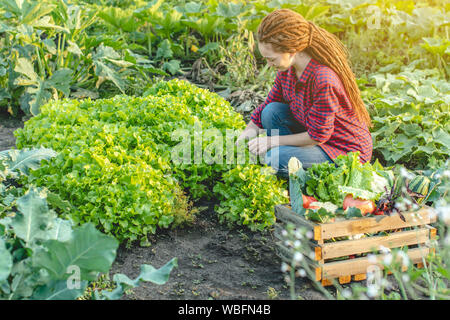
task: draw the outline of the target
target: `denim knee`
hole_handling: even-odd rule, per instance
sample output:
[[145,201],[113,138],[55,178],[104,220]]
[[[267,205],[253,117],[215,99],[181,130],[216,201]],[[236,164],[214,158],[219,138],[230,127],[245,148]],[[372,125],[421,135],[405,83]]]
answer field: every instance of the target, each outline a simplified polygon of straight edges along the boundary
[[280,115],[286,113],[289,109],[289,105],[284,104],[279,102],[274,102],[267,104],[265,108],[262,110],[261,115],[261,121],[263,128],[268,130],[270,129],[274,129],[274,124],[280,121]]

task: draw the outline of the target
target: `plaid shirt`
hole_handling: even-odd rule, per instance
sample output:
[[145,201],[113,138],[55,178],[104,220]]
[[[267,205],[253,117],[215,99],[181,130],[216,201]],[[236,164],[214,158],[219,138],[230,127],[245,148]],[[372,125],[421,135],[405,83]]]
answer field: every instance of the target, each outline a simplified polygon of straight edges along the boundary
[[335,72],[330,68],[311,59],[300,78],[296,74],[293,66],[286,71],[278,71],[275,82],[264,103],[255,109],[250,118],[258,127],[263,128],[261,121],[261,113],[267,104],[274,102],[281,102],[289,105],[292,113],[296,120],[304,126],[312,139],[319,142],[319,146],[333,159],[340,155],[353,151],[360,151],[360,161],[363,163],[371,160],[373,146],[371,135],[366,125],[358,120],[355,113],[351,110],[351,105],[341,81]]

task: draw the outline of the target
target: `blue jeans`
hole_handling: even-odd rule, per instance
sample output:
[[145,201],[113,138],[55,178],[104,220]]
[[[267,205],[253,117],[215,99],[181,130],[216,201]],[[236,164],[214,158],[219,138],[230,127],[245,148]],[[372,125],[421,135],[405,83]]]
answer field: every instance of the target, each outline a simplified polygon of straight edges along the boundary
[[[316,145],[311,147],[281,146],[270,149],[265,156],[265,163],[271,166],[275,170],[277,175],[284,178],[288,178],[288,162],[291,157],[296,157],[302,164],[305,169],[310,167],[316,163],[329,162],[333,163],[332,159],[326,154],[320,146]],[[263,110],[261,114],[261,120],[263,128],[267,130],[267,136],[288,135],[305,132],[306,128],[296,120],[290,110],[289,105],[277,102],[271,102]]]

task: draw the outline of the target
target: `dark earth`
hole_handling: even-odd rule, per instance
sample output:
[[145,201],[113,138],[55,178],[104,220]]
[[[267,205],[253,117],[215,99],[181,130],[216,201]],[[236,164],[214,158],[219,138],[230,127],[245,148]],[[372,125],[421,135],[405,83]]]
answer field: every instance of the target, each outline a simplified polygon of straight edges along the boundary
[[[174,257],[178,258],[178,267],[173,269],[168,282],[164,285],[145,283],[127,293],[123,298],[129,300],[174,300],[179,299],[196,300],[218,299],[222,300],[283,299],[291,299],[289,286],[284,279],[285,275],[281,270],[281,260],[276,254],[275,238],[272,231],[260,232],[253,232],[244,227],[237,226],[233,228],[220,224],[214,210],[214,202],[197,204],[205,209],[198,214],[195,222],[182,228],[161,230],[151,238],[151,247],[141,247],[137,244],[127,249],[124,243],[118,250],[117,256],[110,273],[110,280],[115,273],[122,273],[133,279],[138,276],[141,264],[149,264],[158,269]],[[0,113],[0,151],[15,148],[15,139],[13,132],[18,128],[23,127],[23,121],[12,117],[6,113]],[[296,298],[308,300],[325,299],[323,295],[315,289],[313,283],[305,278],[296,278]]]

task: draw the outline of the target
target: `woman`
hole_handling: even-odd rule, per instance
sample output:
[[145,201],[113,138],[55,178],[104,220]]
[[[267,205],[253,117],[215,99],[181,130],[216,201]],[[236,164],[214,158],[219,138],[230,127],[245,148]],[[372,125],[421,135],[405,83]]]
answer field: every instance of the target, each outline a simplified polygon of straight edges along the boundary
[[[258,29],[258,46],[261,53],[267,60],[269,65],[276,67],[278,71],[275,82],[264,103],[255,109],[246,128],[239,137],[237,143],[241,140],[251,139],[248,143],[249,151],[257,155],[265,155],[265,162],[274,168],[279,176],[288,177],[287,165],[290,158],[297,157],[306,169],[315,163],[330,162],[339,155],[352,151],[359,151],[361,163],[370,161],[372,154],[372,139],[368,128],[372,126],[370,117],[360,96],[360,92],[347,60],[347,53],[343,45],[336,36],[306,20],[299,14],[288,9],[281,9],[273,12],[263,19]],[[255,137],[266,129],[267,137]]]

